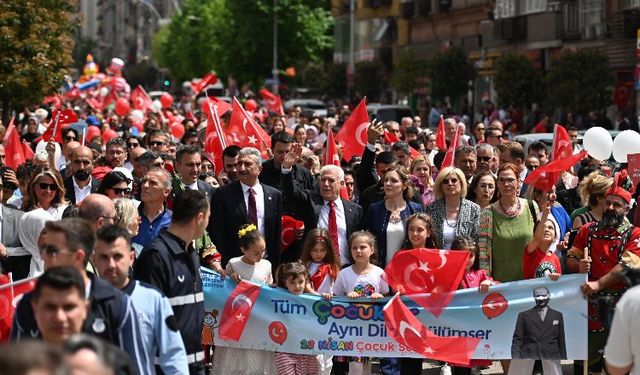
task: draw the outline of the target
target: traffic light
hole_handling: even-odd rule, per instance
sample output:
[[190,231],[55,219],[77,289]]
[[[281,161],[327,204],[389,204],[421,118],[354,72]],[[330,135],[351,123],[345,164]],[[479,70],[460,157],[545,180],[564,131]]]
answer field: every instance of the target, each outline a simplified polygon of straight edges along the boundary
[[166,78],[163,82],[163,83],[165,87],[169,87],[170,85],[170,81],[167,79]]

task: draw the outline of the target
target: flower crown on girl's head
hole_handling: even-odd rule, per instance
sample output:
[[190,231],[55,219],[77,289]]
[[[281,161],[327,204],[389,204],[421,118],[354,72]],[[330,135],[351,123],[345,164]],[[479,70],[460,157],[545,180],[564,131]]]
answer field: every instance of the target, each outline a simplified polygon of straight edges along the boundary
[[255,230],[257,230],[257,228],[255,224],[251,224],[245,228],[238,231],[238,238],[242,238],[243,237],[247,234]]

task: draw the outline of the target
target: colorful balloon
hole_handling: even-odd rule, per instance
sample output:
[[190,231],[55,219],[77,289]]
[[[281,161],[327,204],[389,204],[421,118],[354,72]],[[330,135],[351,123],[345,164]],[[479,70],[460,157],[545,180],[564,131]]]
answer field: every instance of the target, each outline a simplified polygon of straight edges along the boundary
[[162,105],[162,108],[169,108],[172,106],[174,98],[170,95],[171,94],[165,93],[159,99]]
[[482,305],[482,310],[485,315],[488,319],[492,319],[502,314],[507,310],[508,306],[508,302],[503,295],[499,293],[493,292],[488,294],[484,299]]
[[100,136],[101,134],[100,128],[97,126],[88,126],[86,136],[85,144],[86,144],[90,143],[93,138],[97,136]]
[[141,110],[137,109],[133,109],[135,110],[131,111],[131,117],[134,122],[143,122],[144,120],[144,114]]
[[110,140],[117,137],[118,136],[116,132],[112,129],[108,129],[102,133],[102,138],[104,142],[105,143],[106,143]]
[[128,114],[130,109],[130,105],[129,101],[125,98],[118,98],[115,105],[115,113],[121,116],[124,116]]
[[287,328],[282,322],[278,321],[274,321],[268,327],[271,340],[280,345],[281,345],[286,341],[287,337]]

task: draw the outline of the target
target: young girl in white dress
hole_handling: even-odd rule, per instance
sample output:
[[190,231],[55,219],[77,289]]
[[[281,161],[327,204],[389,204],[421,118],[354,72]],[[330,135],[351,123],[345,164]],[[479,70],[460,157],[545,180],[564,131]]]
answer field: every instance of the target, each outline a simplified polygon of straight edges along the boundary
[[[271,263],[263,258],[266,246],[262,235],[254,224],[245,224],[238,233],[240,246],[243,256],[230,259],[225,270],[225,274],[237,282],[241,280],[249,280],[257,283],[272,284],[273,280]],[[215,349],[211,374],[216,375],[240,374],[247,375],[269,375],[277,373],[274,352],[255,349],[247,349],[218,346]]]

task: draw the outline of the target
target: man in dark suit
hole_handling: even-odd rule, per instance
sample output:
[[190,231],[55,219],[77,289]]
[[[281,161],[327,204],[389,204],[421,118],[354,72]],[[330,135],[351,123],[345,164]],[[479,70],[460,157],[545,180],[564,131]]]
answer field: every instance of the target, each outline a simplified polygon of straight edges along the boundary
[[174,166],[177,179],[173,180],[173,191],[175,195],[187,189],[200,191],[207,199],[210,203],[213,196],[215,189],[209,184],[198,178],[201,171],[201,157],[199,148],[194,145],[187,145],[178,149],[176,153],[176,157]]
[[271,263],[274,269],[280,264],[281,225],[282,207],[282,194],[277,190],[267,185],[260,183],[258,177],[262,168],[262,161],[260,153],[256,148],[246,147],[240,150],[238,157],[238,180],[218,189],[214,195],[211,207],[211,216],[208,227],[208,232],[222,257],[223,268],[231,258],[241,256],[241,252],[238,239],[238,231],[243,224],[254,223],[264,236],[266,244],[266,257]]
[[[29,272],[31,256],[27,252],[22,250],[22,246],[19,237],[18,232],[20,220],[24,212],[10,207],[0,203],[0,263],[2,273],[13,272],[14,279],[21,279],[26,277]],[[0,202],[3,196],[3,189],[0,187]],[[0,185],[3,185],[3,178],[0,174]]]
[[[306,231],[316,228],[328,229],[340,256],[340,264],[346,265],[351,263],[350,251],[347,247],[347,240],[351,234],[359,229],[363,214],[362,207],[350,201],[340,199],[340,191],[344,184],[344,172],[340,167],[333,165],[326,165],[321,168],[318,182],[319,188],[319,193],[314,192],[296,187],[297,181],[292,178],[290,171],[298,157],[299,148],[295,148],[286,155],[283,162],[283,182],[285,199],[293,201],[303,214],[302,220],[304,221]],[[332,222],[335,222],[335,234],[332,233]]]
[[533,294],[536,304],[534,308],[519,313],[513,337],[511,351],[513,361],[510,367],[510,372],[517,373],[531,373],[534,361],[541,358],[545,374],[562,374],[560,360],[567,358],[563,317],[562,313],[549,307],[550,293],[546,287],[535,288]]
[[64,178],[65,198],[75,205],[77,205],[88,195],[96,192],[99,186],[100,182],[92,176],[93,166],[93,153],[88,147],[80,146],[75,149],[72,153],[70,166],[71,170],[71,175]]

